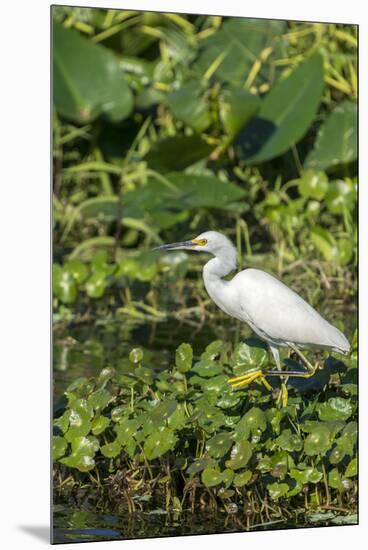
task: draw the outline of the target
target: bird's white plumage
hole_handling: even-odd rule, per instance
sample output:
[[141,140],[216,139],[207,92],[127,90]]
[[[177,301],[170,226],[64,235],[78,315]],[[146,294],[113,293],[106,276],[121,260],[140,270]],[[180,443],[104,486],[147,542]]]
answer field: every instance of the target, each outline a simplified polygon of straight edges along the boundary
[[207,292],[216,304],[229,315],[247,323],[252,328],[254,332],[269,344],[274,355],[277,355],[277,346],[286,346],[290,344],[301,347],[326,348],[345,353],[350,349],[349,342],[342,332],[328,322],[311,306],[295,292],[275,277],[262,270],[249,268],[238,273],[229,281],[222,279],[236,268],[236,251],[230,240],[219,232],[209,231],[200,235],[192,241],[170,245],[164,245],[164,248],[182,248],[211,253],[214,257],[203,267],[203,278]]

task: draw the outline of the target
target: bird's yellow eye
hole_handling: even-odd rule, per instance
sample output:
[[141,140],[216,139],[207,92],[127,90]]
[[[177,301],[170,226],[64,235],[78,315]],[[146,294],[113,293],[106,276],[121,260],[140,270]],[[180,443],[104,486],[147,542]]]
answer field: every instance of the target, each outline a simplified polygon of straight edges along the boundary
[[193,238],[192,243],[196,245],[202,246],[206,245],[208,241],[206,240],[208,239],[194,239]]

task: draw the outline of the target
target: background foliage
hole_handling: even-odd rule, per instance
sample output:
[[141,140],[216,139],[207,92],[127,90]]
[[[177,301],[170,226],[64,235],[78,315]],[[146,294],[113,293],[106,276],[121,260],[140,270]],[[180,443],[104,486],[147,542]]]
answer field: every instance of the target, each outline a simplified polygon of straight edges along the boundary
[[[357,28],[353,26],[80,8],[53,7],[53,22],[54,294],[56,396],[72,383],[55,409],[55,474],[61,490],[85,481],[100,485],[100,479],[113,475],[109,482],[126,498],[130,511],[145,504],[144,495],[160,494],[168,508],[183,509],[189,494],[194,507],[196,489],[206,487],[209,507],[214,502],[251,508],[249,487],[254,499],[295,502],[307,508],[334,505],[349,513],[354,506],[356,487],[356,420],[357,112]],[[283,407],[277,384],[272,396],[259,387],[235,392],[228,388],[227,377],[261,365],[266,368],[269,360],[260,342],[240,342],[247,329],[227,319],[210,303],[199,277],[204,258],[179,252],[163,256],[151,251],[153,245],[190,238],[208,228],[226,232],[236,243],[240,266],[260,267],[278,275],[345,332],[354,347],[345,364],[330,358],[314,382],[289,382],[289,404]],[[124,486],[117,476],[124,470],[128,480]]]

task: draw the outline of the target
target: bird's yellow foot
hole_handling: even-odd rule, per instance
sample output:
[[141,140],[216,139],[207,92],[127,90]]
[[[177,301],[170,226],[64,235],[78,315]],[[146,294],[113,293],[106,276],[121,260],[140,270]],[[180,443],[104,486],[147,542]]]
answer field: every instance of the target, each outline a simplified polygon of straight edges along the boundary
[[256,370],[244,375],[235,377],[228,380],[229,384],[231,385],[233,389],[237,389],[241,388],[250,384],[255,380],[259,379],[266,388],[270,391],[272,390],[272,386],[268,383],[262,370]]

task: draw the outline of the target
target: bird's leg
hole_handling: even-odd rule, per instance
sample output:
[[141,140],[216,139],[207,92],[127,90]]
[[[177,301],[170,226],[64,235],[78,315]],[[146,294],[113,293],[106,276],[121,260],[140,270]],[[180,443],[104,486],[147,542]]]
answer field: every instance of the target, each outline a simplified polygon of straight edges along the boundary
[[317,369],[317,364],[313,366],[310,362],[300,350],[294,345],[290,343],[289,342],[289,347],[299,356],[307,368],[309,377],[314,375]]
[[259,379],[266,388],[271,392],[272,388],[265,378],[265,373],[261,369],[257,369],[259,370],[252,371],[247,374],[229,379],[228,381],[231,385],[233,389],[238,389],[247,385],[248,385],[257,379]]
[[286,371],[282,372],[274,371],[267,371],[266,376],[284,376],[297,377],[308,378],[312,377],[315,373],[317,369],[318,364],[312,365],[302,352],[293,344],[289,343],[289,347],[303,362],[307,369],[307,372],[293,371]]
[[[279,405],[286,406],[288,402],[288,392],[287,387],[288,375],[285,379],[281,378],[281,390],[279,396],[278,394],[277,402]],[[281,365],[280,358],[279,349],[271,344],[269,344],[269,347],[274,359],[276,363],[277,368],[280,372],[280,378],[281,376]]]

